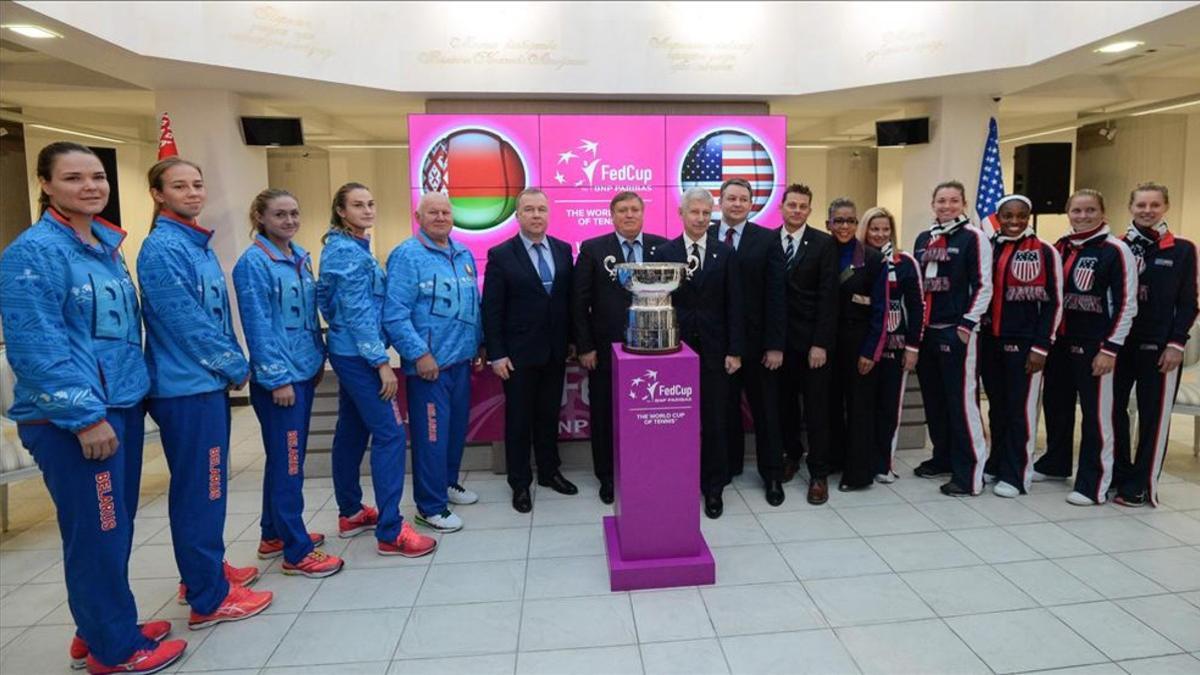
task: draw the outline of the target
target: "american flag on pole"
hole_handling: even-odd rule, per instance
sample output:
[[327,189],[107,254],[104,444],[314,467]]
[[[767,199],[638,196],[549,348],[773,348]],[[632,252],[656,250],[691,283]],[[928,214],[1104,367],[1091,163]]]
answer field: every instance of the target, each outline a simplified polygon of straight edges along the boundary
[[[751,218],[765,207],[771,197],[774,188],[775,168],[769,153],[757,139],[741,130],[723,129],[708,134],[692,145],[684,159],[681,172],[681,187],[685,190],[692,187],[706,188],[712,193],[715,201],[719,199],[721,183],[732,178],[747,179],[753,188]],[[713,219],[720,219],[719,206],[714,204]]]
[[996,201],[1005,195],[1005,191],[1000,159],[998,133],[998,126],[996,120],[993,116],[989,122],[989,129],[983,152],[976,199],[976,210],[981,226],[986,222],[990,222],[994,232],[999,230],[999,221],[994,217]]

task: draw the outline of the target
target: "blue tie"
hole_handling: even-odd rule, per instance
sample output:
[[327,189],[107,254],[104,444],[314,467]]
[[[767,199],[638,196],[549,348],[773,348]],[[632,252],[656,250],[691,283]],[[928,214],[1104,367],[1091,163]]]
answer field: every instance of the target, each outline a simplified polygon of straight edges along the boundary
[[553,283],[553,276],[549,266],[543,254],[543,244],[539,242],[534,244],[534,249],[536,253],[538,270],[543,286],[547,293],[550,293]]
[[636,257],[634,245],[640,242],[636,242],[625,241],[623,243],[625,250],[625,262],[634,263],[639,262]]

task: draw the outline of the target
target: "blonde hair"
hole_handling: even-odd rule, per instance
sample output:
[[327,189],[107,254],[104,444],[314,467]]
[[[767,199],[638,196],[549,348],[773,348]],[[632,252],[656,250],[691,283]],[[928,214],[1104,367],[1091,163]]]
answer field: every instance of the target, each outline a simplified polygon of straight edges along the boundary
[[890,240],[894,248],[898,246],[897,240],[896,223],[894,215],[886,208],[877,206],[870,209],[865,213],[860,221],[856,235],[859,240],[866,244],[866,237],[870,222],[877,218],[885,218],[889,221],[890,227]]
[[1149,191],[1159,192],[1163,199],[1164,204],[1170,205],[1168,190],[1166,186],[1155,182],[1142,182],[1135,187],[1130,193],[1129,200],[1129,206],[1132,206],[1138,192]]
[[1075,199],[1082,197],[1093,197],[1098,203],[1102,212],[1106,212],[1105,202],[1102,193],[1097,190],[1088,188],[1081,188],[1072,193],[1068,199],[1066,206],[1068,210]]
[[293,194],[286,190],[278,188],[269,188],[258,193],[251,203],[249,211],[249,219],[251,226],[251,234],[261,234],[265,235],[264,227],[259,219],[266,211],[270,203],[274,200],[281,197],[289,197],[298,202]]
[[[346,202],[349,192],[357,189],[361,189],[370,192],[370,189],[366,185],[356,182],[349,182],[339,187],[333,198],[331,206],[331,215],[330,220],[331,232],[335,231],[344,234],[352,234],[350,228],[338,212],[339,209],[345,208]],[[329,233],[327,232],[321,239],[322,244],[325,244]]]
[[[189,166],[195,169],[203,179],[203,174],[199,165],[191,161],[178,156],[171,156],[159,161],[150,168],[147,174],[149,189],[163,191],[163,181],[165,173],[176,166]],[[156,221],[162,209],[162,205],[155,199],[151,220],[150,229],[154,230]]]

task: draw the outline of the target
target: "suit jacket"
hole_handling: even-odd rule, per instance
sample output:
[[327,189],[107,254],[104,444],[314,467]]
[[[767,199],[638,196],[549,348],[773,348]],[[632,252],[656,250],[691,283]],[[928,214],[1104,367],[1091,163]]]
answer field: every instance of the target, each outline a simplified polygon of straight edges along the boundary
[[[838,301],[838,256],[836,243],[831,235],[807,225],[791,259],[785,262],[787,278],[787,343],[789,348],[806,354],[810,347],[815,346],[828,350],[832,348],[836,334]],[[775,229],[776,244],[780,246],[780,228]]]
[[[745,348],[742,304],[732,300],[741,297],[739,269],[734,251],[710,234],[706,240],[704,264],[672,294],[672,303],[676,311],[681,338],[699,354],[706,367],[723,368],[725,355],[743,356]],[[654,257],[654,261],[687,263],[691,244],[681,235],[658,248]]]
[[[746,358],[756,362],[765,350],[784,350],[786,330],[785,263],[776,233],[753,222],[746,222],[736,252],[740,272],[746,332]],[[710,236],[719,237],[721,224],[717,223],[709,227]]]
[[883,350],[886,334],[884,322],[888,302],[886,269],[880,251],[855,241],[856,249],[852,264],[839,274],[838,300],[839,306],[837,318],[839,349],[857,350],[859,356],[878,361]]
[[[604,266],[604,260],[611,255],[615,264],[624,261],[624,252],[614,232],[582,241],[575,267],[572,288],[572,312],[574,319],[574,335],[579,355],[596,350],[601,358],[606,358],[612,342],[623,342],[627,309],[631,303],[632,294],[610,277]],[[643,246],[642,261],[652,260],[657,248],[667,241],[663,237],[643,232],[642,237]]]
[[569,307],[573,275],[570,244],[553,237],[546,237],[554,264],[554,278],[550,293],[546,292],[540,277],[519,235],[490,248],[488,253],[483,290],[482,307],[485,344],[489,360],[509,358],[515,367],[545,365],[549,363],[565,361],[571,332]]

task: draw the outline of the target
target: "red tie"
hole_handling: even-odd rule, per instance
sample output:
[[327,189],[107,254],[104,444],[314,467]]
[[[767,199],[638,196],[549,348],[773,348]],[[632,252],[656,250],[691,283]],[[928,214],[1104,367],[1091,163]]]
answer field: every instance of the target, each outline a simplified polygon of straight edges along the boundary
[[724,239],[724,243],[733,249],[735,246],[734,242],[735,234],[735,230],[731,227],[726,231]]

